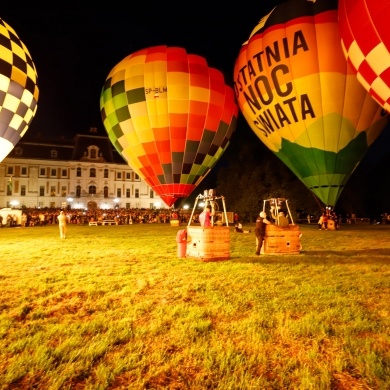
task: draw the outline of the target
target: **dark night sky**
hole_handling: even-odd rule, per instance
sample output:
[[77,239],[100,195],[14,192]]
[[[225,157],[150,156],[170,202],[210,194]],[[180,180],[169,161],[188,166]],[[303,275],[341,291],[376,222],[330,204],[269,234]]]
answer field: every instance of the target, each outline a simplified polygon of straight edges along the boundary
[[28,48],[37,69],[40,94],[37,113],[32,122],[29,132],[57,135],[71,136],[76,133],[85,133],[92,125],[104,133],[104,128],[100,117],[99,100],[101,89],[111,69],[126,56],[142,48],[159,45],[184,47],[189,53],[201,55],[207,59],[209,65],[222,71],[228,84],[232,82],[234,63],[241,45],[247,38],[262,16],[269,12],[278,1],[260,0],[257,7],[249,9],[247,5],[233,7],[212,5],[208,2],[183,3],[179,6],[166,5],[170,2],[156,2],[156,6],[148,2],[137,2],[132,10],[130,4],[123,9],[115,4],[114,8],[96,5],[89,7],[85,5],[71,6],[56,2],[54,6],[37,6],[37,2],[31,2],[21,6],[19,2],[6,2],[1,6],[0,17],[13,28]]
[[[222,71],[228,84],[232,85],[234,64],[242,43],[247,39],[259,20],[281,1],[275,0],[259,0],[257,6],[247,3],[216,5],[209,0],[171,5],[166,2],[154,2],[158,5],[147,2],[137,2],[131,10],[132,4],[122,7],[114,3],[112,9],[107,1],[105,6],[94,5],[89,7],[82,2],[77,6],[55,2],[51,5],[41,5],[37,2],[30,2],[22,5],[18,2],[3,2],[0,9],[0,17],[13,28],[27,47],[37,68],[40,94],[37,113],[28,131],[28,135],[42,134],[48,136],[72,138],[74,134],[86,134],[90,127],[97,127],[99,134],[106,134],[100,115],[99,101],[101,89],[111,69],[126,56],[142,48],[159,45],[184,47],[189,53],[201,55],[207,59],[209,65]],[[358,183],[357,186],[376,186],[375,176],[381,181],[382,188],[373,189],[373,193],[387,194],[390,190],[390,178],[387,166],[390,159],[390,129],[386,128],[359,167],[358,175],[372,177],[371,181]],[[241,115],[239,121],[240,136],[250,129]],[[259,139],[259,147],[264,152],[265,148]]]

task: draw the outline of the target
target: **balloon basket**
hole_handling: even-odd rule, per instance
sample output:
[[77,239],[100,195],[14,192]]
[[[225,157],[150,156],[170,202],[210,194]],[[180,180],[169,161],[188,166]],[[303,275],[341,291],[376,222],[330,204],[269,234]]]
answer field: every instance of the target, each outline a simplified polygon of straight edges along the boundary
[[230,258],[230,227],[220,227],[216,226],[210,227],[189,227],[186,228],[188,233],[187,244],[187,257],[197,258],[205,262],[218,261],[226,260]]
[[299,254],[301,249],[300,236],[301,234],[298,225],[290,225],[287,227],[283,227],[276,225],[268,224],[266,228],[264,243],[264,254]]

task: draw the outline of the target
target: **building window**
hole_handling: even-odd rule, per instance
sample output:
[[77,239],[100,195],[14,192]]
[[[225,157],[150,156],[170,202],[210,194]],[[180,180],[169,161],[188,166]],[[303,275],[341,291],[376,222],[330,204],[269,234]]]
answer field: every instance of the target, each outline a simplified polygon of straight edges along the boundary
[[94,168],[90,168],[90,177],[96,177],[96,169]]
[[82,176],[81,172],[82,174],[81,167],[77,167],[76,174],[77,177],[81,177]]
[[57,158],[58,154],[58,151],[54,149],[52,150],[51,151],[51,157],[53,158]]
[[76,197],[79,197],[77,198],[81,197],[81,187],[82,186],[78,185],[76,187]]
[[45,188],[44,186],[40,186],[39,191],[39,196],[44,196],[45,194]]
[[92,145],[88,147],[88,150],[86,154],[87,154],[88,158],[97,160],[96,159],[98,158],[98,154],[99,148],[97,146],[93,145]]
[[40,168],[40,172],[39,175],[42,176],[46,176],[46,168]]
[[121,179],[122,177],[122,176],[121,172],[117,172],[117,179]]
[[27,174],[27,167],[21,167],[21,175],[26,176]]
[[62,186],[61,191],[61,196],[65,197],[67,194],[67,190],[66,186]]
[[13,175],[14,170],[13,167],[14,166],[8,166],[7,169],[7,174],[9,175]]
[[135,180],[137,181],[141,180],[140,179],[138,174],[135,174]]
[[56,176],[57,174],[57,170],[55,169],[51,169],[51,176]]
[[154,198],[154,192],[151,188],[150,193],[150,198]]
[[135,189],[135,198],[139,198],[139,189]]
[[105,186],[104,189],[104,198],[108,198],[108,186]]
[[130,203],[126,203],[125,205],[126,209],[130,209]]
[[129,180],[131,179],[131,173],[130,172],[126,172],[126,179]]
[[96,186],[92,185],[90,186],[89,187],[89,194],[92,195],[96,194]]
[[17,146],[15,149],[15,155],[17,156],[21,156],[23,152],[23,149],[21,147]]
[[51,188],[50,192],[51,196],[55,196],[56,194],[55,186],[51,186]]
[[120,198],[121,196],[121,190],[119,187],[117,190],[117,197]]
[[62,171],[61,172],[63,173],[61,173],[62,177],[67,177],[68,172],[67,169],[62,169]]
[[26,196],[26,185],[21,185],[21,189],[20,194],[22,196]]
[[109,171],[106,167],[104,170],[104,178],[108,178],[109,176]]
[[130,198],[130,190],[128,187],[126,190],[126,197],[129,198]]

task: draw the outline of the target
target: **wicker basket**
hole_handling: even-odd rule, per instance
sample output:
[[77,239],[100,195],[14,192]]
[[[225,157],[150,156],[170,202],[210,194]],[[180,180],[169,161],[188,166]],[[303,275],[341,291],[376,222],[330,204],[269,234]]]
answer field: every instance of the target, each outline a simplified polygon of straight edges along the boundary
[[298,225],[292,225],[292,224],[287,227],[282,227],[277,225],[269,224],[266,228],[264,244],[264,254],[299,254],[301,249],[300,236],[301,234]]
[[229,259],[230,255],[230,227],[198,227],[187,227],[188,236],[187,237],[187,251],[186,256],[189,257],[199,258],[203,261],[220,261]]

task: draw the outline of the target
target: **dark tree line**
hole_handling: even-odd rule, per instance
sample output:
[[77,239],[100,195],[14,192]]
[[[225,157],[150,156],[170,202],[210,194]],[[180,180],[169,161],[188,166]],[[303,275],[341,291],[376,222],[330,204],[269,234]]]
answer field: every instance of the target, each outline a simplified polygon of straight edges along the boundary
[[[290,170],[285,164],[261,142],[248,126],[239,121],[239,125],[234,134],[230,144],[221,159],[189,198],[182,202],[193,205],[197,195],[202,193],[207,189],[216,189],[218,194],[224,196],[227,210],[237,212],[249,221],[254,221],[263,206],[263,200],[279,197],[288,199],[290,209],[294,219],[300,217],[305,218],[307,214],[319,216],[325,206],[315,196]],[[335,211],[343,216],[354,213],[359,217],[379,218],[381,214],[390,210],[387,205],[390,191],[390,153],[383,152],[383,144],[390,145],[390,128],[377,141],[363,160],[358,166],[349,180],[336,205]]]

